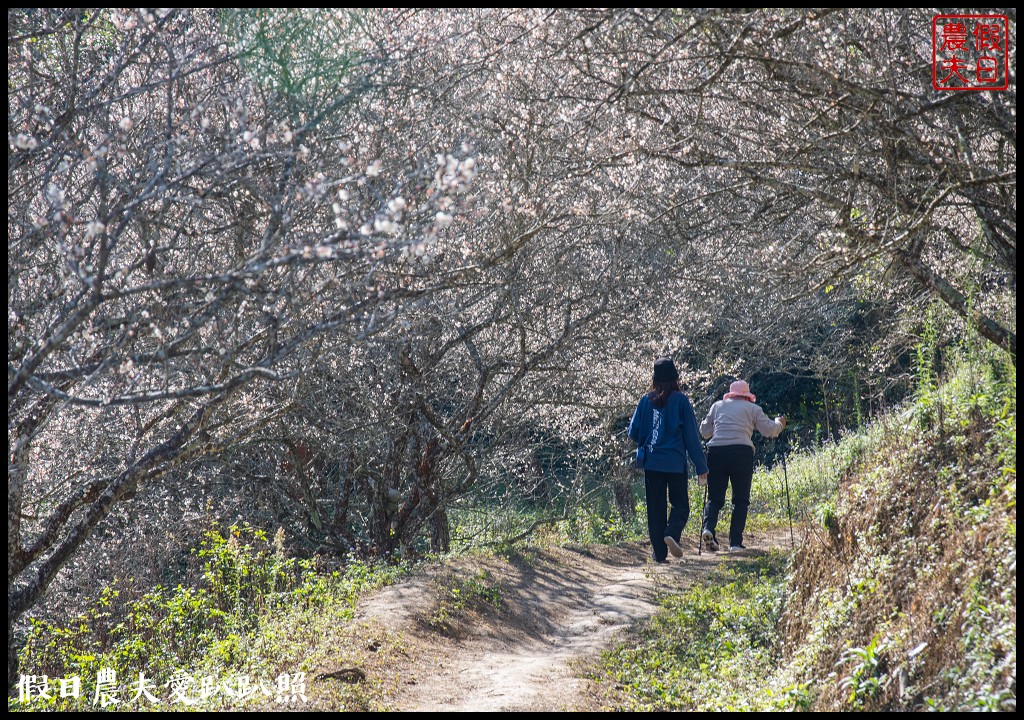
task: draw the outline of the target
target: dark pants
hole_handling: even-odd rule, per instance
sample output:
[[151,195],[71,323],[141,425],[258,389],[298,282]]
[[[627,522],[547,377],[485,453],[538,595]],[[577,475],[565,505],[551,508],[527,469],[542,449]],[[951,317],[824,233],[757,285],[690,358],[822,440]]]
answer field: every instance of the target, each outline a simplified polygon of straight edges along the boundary
[[750,497],[753,471],[754,451],[752,447],[746,445],[708,446],[707,459],[709,470],[708,487],[709,499],[704,512],[704,529],[714,533],[716,529],[719,513],[724,505],[727,486],[731,480],[732,486],[732,501],[734,506],[730,528],[729,545],[742,545]]
[[[645,481],[648,527],[655,559],[661,561],[666,559],[668,550],[663,538],[670,536],[679,541],[690,514],[689,501],[687,490],[687,475],[683,473],[673,473],[649,470],[645,470]],[[671,511],[667,510],[669,500],[671,504]]]

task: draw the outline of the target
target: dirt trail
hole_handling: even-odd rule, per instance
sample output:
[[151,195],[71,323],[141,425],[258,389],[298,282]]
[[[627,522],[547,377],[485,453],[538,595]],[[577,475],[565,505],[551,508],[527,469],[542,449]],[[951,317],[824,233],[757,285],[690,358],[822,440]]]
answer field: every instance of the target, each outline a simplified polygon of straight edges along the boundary
[[[424,622],[434,606],[438,585],[437,577],[426,576],[383,590],[360,606],[359,615],[365,620],[403,633],[410,639],[409,664],[400,672],[394,709],[436,711],[552,711],[598,709],[598,702],[575,661],[592,657],[636,621],[655,612],[657,593],[679,591],[706,576],[711,567],[738,555],[720,552],[697,555],[695,542],[684,540],[684,556],[662,565],[649,564],[646,544],[547,549],[524,557],[479,559],[453,571],[467,577],[483,569],[502,588],[499,609],[488,608],[469,617],[448,637],[430,630]],[[751,537],[750,545],[765,548],[777,545],[777,537]],[[764,551],[753,549],[741,553],[750,556]]]

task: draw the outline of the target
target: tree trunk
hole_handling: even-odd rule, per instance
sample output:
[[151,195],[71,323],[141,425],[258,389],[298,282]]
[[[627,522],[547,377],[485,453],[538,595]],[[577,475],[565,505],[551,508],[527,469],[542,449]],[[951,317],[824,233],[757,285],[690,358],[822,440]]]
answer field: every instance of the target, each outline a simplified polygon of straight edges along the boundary
[[9,614],[8,621],[8,686],[9,692],[16,682],[19,668],[18,663],[18,651],[14,644],[13,629],[13,619]]
[[[138,484],[144,479],[151,479],[168,471],[173,464],[181,459],[183,447],[201,424],[209,406],[203,406],[194,411],[190,419],[169,439],[151,450],[134,465],[106,484],[95,484],[92,489],[96,490],[98,495],[93,501],[91,493],[86,499],[89,503],[84,513],[58,542],[57,537],[68,523],[70,516],[60,518],[61,522],[52,529],[53,542],[40,545],[40,551],[31,554],[35,567],[24,566],[18,575],[30,575],[23,583],[15,583],[16,577],[8,577],[8,623],[9,627],[8,666],[9,683],[17,674],[17,650],[13,645],[13,625],[22,614],[34,605],[63,567],[91,534],[94,529],[109,513],[112,507],[123,498],[131,495]],[[37,559],[51,546],[55,547],[45,559]]]
[[613,493],[616,506],[620,515],[624,521],[629,522],[634,519],[636,510],[632,489],[632,474],[627,468],[620,468],[615,470],[613,482]]
[[936,295],[959,315],[975,325],[978,333],[1010,354],[1015,366],[1016,356],[1016,338],[1015,334],[975,308],[964,295],[931,269],[918,257],[907,251],[901,251],[896,254],[900,261],[919,282],[931,292]]
[[435,553],[446,553],[450,551],[451,540],[450,535],[450,521],[445,507],[441,505],[436,508],[431,519],[431,551]]

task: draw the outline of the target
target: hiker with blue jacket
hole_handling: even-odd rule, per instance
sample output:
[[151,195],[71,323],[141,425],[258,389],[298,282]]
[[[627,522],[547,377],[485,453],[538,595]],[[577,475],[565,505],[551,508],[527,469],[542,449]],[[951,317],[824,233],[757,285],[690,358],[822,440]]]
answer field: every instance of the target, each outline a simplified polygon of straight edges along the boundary
[[638,445],[636,465],[644,469],[648,525],[654,560],[660,563],[666,562],[668,551],[677,558],[683,555],[679,541],[690,514],[687,486],[687,456],[694,463],[701,485],[706,485],[708,470],[692,405],[679,386],[679,374],[671,358],[665,357],[655,361],[651,387],[640,399],[629,426],[628,435]]
[[704,509],[702,541],[708,550],[719,550],[716,529],[719,513],[724,505],[726,489],[731,481],[733,509],[729,541],[731,550],[744,550],[743,537],[749,504],[754,464],[754,446],[751,438],[755,429],[768,439],[778,436],[786,427],[786,418],[781,415],[772,421],[756,403],[756,398],[746,381],[738,380],[731,384],[723,399],[714,403],[700,426],[701,435],[707,440],[709,473],[708,489],[709,499]]

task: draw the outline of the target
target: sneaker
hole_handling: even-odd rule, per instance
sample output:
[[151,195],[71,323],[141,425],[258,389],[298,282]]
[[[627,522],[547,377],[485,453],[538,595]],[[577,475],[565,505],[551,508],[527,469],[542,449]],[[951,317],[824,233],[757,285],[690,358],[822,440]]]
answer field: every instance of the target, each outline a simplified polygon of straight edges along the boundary
[[678,558],[683,556],[683,550],[675,539],[670,536],[665,536],[664,541],[667,546],[669,551],[673,556]]
[[732,544],[734,545],[730,545],[730,551],[737,551],[744,550],[748,549],[744,545],[740,544]]
[[713,532],[705,529],[702,534],[702,540],[706,549],[710,551],[717,551],[719,548],[719,544],[717,541]]

